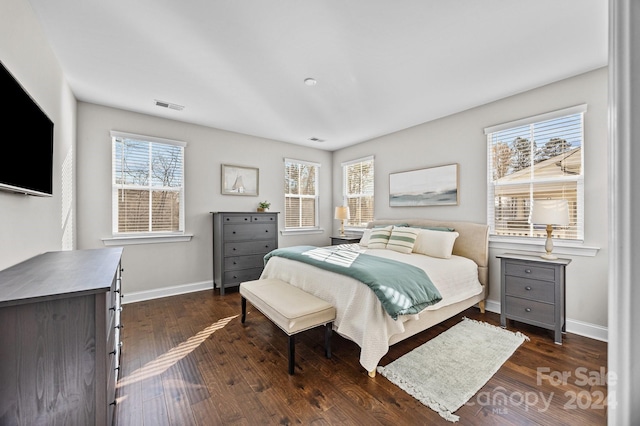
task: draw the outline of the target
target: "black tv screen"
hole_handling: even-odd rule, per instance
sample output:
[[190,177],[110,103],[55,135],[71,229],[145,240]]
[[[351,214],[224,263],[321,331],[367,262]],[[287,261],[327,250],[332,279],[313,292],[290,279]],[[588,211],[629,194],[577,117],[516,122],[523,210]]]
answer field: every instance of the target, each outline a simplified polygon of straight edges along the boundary
[[3,130],[3,145],[2,149],[3,165],[0,169],[0,189],[10,191],[40,196],[51,196],[53,183],[53,154],[54,124],[0,61],[0,89],[5,107],[4,111],[0,113],[0,126]]

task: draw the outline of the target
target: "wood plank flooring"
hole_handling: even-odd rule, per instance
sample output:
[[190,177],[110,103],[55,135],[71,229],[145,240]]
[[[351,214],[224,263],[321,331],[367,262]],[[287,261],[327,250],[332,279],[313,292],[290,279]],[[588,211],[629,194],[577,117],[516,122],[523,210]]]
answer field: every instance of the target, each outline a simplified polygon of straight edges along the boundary
[[[123,309],[122,352],[120,376],[117,393],[116,424],[121,426],[200,425],[395,425],[451,424],[380,375],[370,378],[358,362],[359,348],[352,342],[333,333],[331,360],[324,357],[322,327],[297,335],[295,376],[287,375],[287,340],[285,334],[249,304],[246,324],[240,324],[240,297],[236,290],[220,296],[217,291],[203,291],[173,297],[128,304]],[[552,331],[511,322],[508,329],[520,331],[530,337],[475,396],[455,413],[460,416],[459,425],[606,425],[606,382],[603,376],[607,363],[607,343],[567,333],[563,345],[554,345]],[[471,308],[461,314],[392,347],[379,365],[385,365],[439,334],[460,321],[463,316],[499,325],[499,315],[492,313],[481,314],[477,308]]]

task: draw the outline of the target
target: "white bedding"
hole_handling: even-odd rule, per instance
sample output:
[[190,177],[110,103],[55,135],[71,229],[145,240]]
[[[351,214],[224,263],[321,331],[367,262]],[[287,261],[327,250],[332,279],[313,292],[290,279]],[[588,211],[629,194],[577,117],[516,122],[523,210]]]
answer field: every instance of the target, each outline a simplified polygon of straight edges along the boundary
[[397,321],[392,319],[382,306],[374,292],[366,285],[350,277],[324,270],[308,264],[280,257],[272,257],[268,262],[260,278],[276,278],[290,283],[333,304],[337,312],[333,330],[356,343],[361,347],[360,363],[368,371],[373,371],[382,357],[388,352],[390,337],[405,331],[404,322],[416,319],[430,310],[435,310],[479,294],[484,290],[478,280],[478,266],[469,259],[455,255],[448,259],[441,259],[413,253],[406,254],[384,249],[367,249],[352,244],[353,248],[365,253],[411,264],[425,270],[443,298],[439,303],[428,307],[419,314],[399,317]]

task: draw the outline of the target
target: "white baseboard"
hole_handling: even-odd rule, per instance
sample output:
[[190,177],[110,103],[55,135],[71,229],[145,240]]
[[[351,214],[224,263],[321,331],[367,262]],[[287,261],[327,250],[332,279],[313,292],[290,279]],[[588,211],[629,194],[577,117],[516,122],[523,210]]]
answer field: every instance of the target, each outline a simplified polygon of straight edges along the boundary
[[[566,332],[575,334],[601,341],[608,342],[608,328],[603,326],[584,322],[567,318],[566,321]],[[488,299],[485,304],[486,310],[492,312],[500,314],[501,310],[499,302]]]
[[205,290],[213,290],[213,281],[205,281],[202,282],[162,288],[137,292],[127,293],[123,293],[122,303],[125,304],[172,296]]

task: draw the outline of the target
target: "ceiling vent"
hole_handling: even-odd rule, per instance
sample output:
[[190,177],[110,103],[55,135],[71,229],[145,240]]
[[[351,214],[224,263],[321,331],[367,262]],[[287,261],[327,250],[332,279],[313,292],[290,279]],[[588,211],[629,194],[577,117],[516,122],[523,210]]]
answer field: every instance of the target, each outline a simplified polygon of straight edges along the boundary
[[325,140],[317,138],[318,137],[312,137],[307,139],[310,141],[315,142],[324,142]]
[[184,109],[184,106],[167,102],[158,100],[155,100],[155,105],[158,106],[162,107],[176,110],[180,111]]

